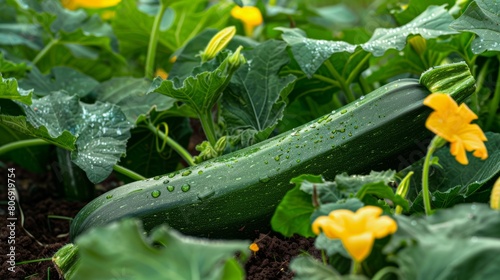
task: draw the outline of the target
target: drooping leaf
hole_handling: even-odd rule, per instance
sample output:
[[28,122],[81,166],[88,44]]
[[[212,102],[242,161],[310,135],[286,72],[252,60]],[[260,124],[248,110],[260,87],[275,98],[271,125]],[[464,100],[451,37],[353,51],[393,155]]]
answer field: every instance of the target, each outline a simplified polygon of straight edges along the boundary
[[79,249],[80,258],[75,277],[83,279],[112,279],[112,278],[145,280],[150,279],[177,279],[182,280],[199,279],[216,280],[221,279],[226,262],[231,260],[236,252],[241,252],[245,256],[248,249],[249,242],[243,241],[212,241],[184,236],[166,226],[161,226],[153,230],[148,237],[144,237],[141,224],[134,220],[124,220],[118,223],[113,223],[103,228],[94,229],[78,238],[75,242]]
[[152,110],[162,111],[170,109],[174,105],[175,99],[159,94],[146,94],[150,86],[151,82],[145,79],[129,77],[117,77],[102,83],[94,90],[99,101],[112,103],[118,105],[126,116],[128,121],[132,123],[136,123]]
[[14,100],[30,105],[32,102],[32,98],[33,90],[24,90],[18,87],[18,83],[15,78],[11,78],[5,79],[0,75],[0,98]]
[[[439,162],[442,168],[436,167],[431,167],[432,172],[429,177],[429,186],[433,198],[431,202],[433,208],[447,208],[464,201],[479,190],[484,185],[493,179],[500,175],[500,134],[496,133],[487,132],[485,136],[489,139],[485,144],[489,153],[489,157],[485,160],[478,159],[469,154],[468,157],[469,161],[469,165],[462,165],[451,155],[448,147],[443,147],[433,155],[439,158]],[[422,208],[422,202],[420,193],[421,189],[421,179],[423,159],[406,168],[403,172],[403,175],[410,171],[414,171],[414,175],[411,179],[410,189],[408,195],[408,199],[413,202],[412,209],[417,210]]]
[[285,43],[273,40],[269,40],[259,45],[252,52],[243,53],[249,63],[241,67],[233,76],[225,92],[222,101],[222,115],[226,123],[229,134],[238,137],[243,147],[248,146],[267,139],[283,116],[283,111],[286,105],[284,101],[293,88],[295,78],[293,75],[279,76],[280,69],[289,62],[288,56]]
[[51,138],[55,138],[69,131],[76,139],[76,149],[72,149],[72,161],[86,172],[89,179],[95,183],[102,181],[111,173],[114,166],[125,152],[126,143],[130,135],[131,124],[122,113],[118,106],[107,103],[97,102],[93,104],[80,103],[76,95],[70,96],[63,92],[54,92],[41,99],[34,100],[32,106],[23,105],[26,115],[26,120],[34,127],[38,129],[46,129]]
[[396,216],[398,224],[398,230],[392,237],[385,251],[396,253],[393,259],[399,266],[404,279],[492,279],[500,273],[500,267],[495,264],[499,261],[500,251],[500,216],[496,210],[491,209],[485,204],[461,204],[452,208],[438,210],[432,216],[416,217]]
[[453,21],[453,18],[443,6],[429,6],[423,13],[407,24],[396,28],[377,28],[368,42],[358,45],[354,45],[341,41],[316,40],[307,38],[304,32],[299,29],[278,28],[283,31],[283,38],[291,47],[294,56],[303,71],[310,77],[314,74],[317,70],[332,54],[340,52],[347,52],[352,53],[359,47],[375,56],[382,56],[387,50],[392,49],[402,50],[406,44],[406,40],[409,35],[414,35],[418,34],[427,39],[434,38],[445,35],[455,34],[458,33],[447,26]]
[[456,30],[471,32],[478,36],[472,43],[471,47],[473,52],[477,55],[486,51],[500,51],[500,2],[497,0],[477,0],[471,2],[464,13],[457,19],[451,23],[450,27]]
[[12,129],[14,130],[35,138],[39,138],[65,149],[72,151],[76,149],[76,137],[67,131],[63,131],[61,134],[56,137],[52,136],[47,129],[48,128],[42,126],[38,128],[36,128],[26,121],[26,116],[16,116],[0,115],[0,124],[8,129]]
[[80,98],[86,96],[94,88],[99,84],[96,80],[72,68],[66,67],[53,67],[50,74],[43,75],[35,66],[26,77],[26,78],[19,81],[20,87],[24,88],[33,89],[36,95],[41,96],[45,96],[51,93],[51,92],[63,90],[67,92],[71,95],[75,94],[79,96]]

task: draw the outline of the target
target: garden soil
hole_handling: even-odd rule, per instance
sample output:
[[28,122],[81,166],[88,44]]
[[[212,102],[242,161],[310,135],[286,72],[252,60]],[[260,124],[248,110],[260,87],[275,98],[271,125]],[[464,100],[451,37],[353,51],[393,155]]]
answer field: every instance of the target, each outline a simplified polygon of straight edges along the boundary
[[[53,184],[54,180],[51,175],[39,175],[28,172],[15,165],[7,165],[15,168],[16,184],[21,202],[21,207],[25,217],[24,228],[20,227],[19,215],[16,229],[15,242],[16,240],[15,252],[16,262],[22,262],[31,260],[48,259],[61,247],[69,242],[69,220],[48,216],[74,217],[85,204],[80,202],[71,202],[56,196],[56,190]],[[257,243],[260,249],[256,253],[251,255],[245,265],[247,279],[253,280],[276,279],[293,279],[293,273],[289,269],[289,263],[293,257],[306,252],[319,258],[320,253],[313,247],[313,240],[300,237],[285,238],[274,232],[256,233],[253,242]],[[39,261],[27,264],[16,265],[14,274],[8,270],[9,265],[6,261],[10,246],[7,242],[10,230],[6,227],[7,217],[6,206],[4,202],[0,210],[0,217],[3,222],[0,233],[1,247],[1,264],[0,279],[28,279],[32,280],[39,279],[60,279],[55,268],[50,260]],[[112,178],[97,186],[98,191],[103,192],[120,184],[116,179]],[[6,202],[6,184],[2,181],[0,185],[1,190],[0,201]],[[5,169],[0,169],[1,178],[6,178]]]

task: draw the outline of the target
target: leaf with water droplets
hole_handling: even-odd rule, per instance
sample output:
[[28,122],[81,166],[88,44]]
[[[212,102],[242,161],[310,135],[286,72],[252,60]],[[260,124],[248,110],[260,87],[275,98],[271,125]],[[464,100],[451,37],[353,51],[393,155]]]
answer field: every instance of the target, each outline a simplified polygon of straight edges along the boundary
[[18,87],[18,83],[16,79],[12,78],[5,79],[0,75],[0,98],[20,101],[21,102],[30,105],[32,102],[32,98],[33,90],[24,90]]
[[22,105],[26,114],[26,119],[35,129],[45,129],[51,138],[56,138],[65,133],[69,132],[76,137],[76,149],[72,149],[72,161],[85,171],[88,177],[92,182],[97,183],[105,179],[112,171],[113,167],[126,151],[126,143],[130,135],[131,123],[126,118],[118,106],[112,104],[99,102],[92,104],[81,103],[76,95],[69,96],[64,92],[54,92],[44,97],[34,101],[31,106]]
[[222,101],[222,115],[226,123],[232,142],[239,142],[243,148],[266,139],[281,119],[286,105],[284,101],[293,88],[296,79],[293,75],[279,76],[280,69],[289,62],[285,42],[270,40],[261,44],[251,51],[244,54],[247,59],[248,64],[241,67],[234,75],[224,94]]
[[457,32],[447,26],[453,21],[453,18],[443,6],[429,6],[423,13],[407,24],[396,28],[377,28],[369,41],[363,44],[355,45],[340,41],[333,41],[309,39],[301,29],[278,28],[276,29],[283,31],[282,37],[291,47],[293,55],[306,75],[310,78],[318,69],[333,53],[344,52],[352,53],[359,47],[375,56],[382,56],[387,50],[392,49],[402,50],[406,44],[406,40],[408,36],[418,34],[427,39],[434,38],[445,35],[456,34]]
[[118,105],[126,116],[129,122],[133,123],[137,123],[154,109],[157,111],[162,111],[167,110],[174,106],[175,100],[173,98],[159,94],[146,94],[150,86],[151,82],[145,79],[129,77],[117,77],[102,83],[95,89],[96,94],[99,101],[112,103]]
[[476,0],[471,3],[463,14],[450,25],[454,30],[471,32],[477,35],[477,37],[473,42],[471,48],[476,55],[486,51],[500,51],[500,0]]
[[25,78],[19,81],[19,85],[23,88],[33,89],[37,96],[45,96],[54,91],[64,90],[70,95],[76,94],[80,97],[83,97],[90,93],[99,83],[94,79],[72,68],[59,66],[52,68],[49,74],[43,75],[35,66]]

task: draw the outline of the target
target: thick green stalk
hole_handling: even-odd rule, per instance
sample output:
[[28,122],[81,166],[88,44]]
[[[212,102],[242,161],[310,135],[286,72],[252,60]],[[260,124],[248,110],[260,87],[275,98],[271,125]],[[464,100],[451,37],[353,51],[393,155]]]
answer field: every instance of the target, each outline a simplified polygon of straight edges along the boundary
[[22,140],[6,144],[0,147],[0,155],[2,155],[16,149],[29,147],[34,146],[46,145],[50,145],[51,143],[41,139],[29,139],[27,140]]
[[122,174],[130,178],[138,181],[147,179],[143,176],[131,170],[119,165],[114,165],[113,168],[113,170]]
[[59,43],[59,39],[56,39],[54,38],[42,49],[32,61],[33,65],[35,65],[49,52],[51,48]]
[[430,215],[432,214],[430,193],[429,188],[429,171],[431,164],[432,156],[435,151],[446,143],[446,140],[436,135],[432,140],[429,145],[427,153],[424,162],[422,173],[422,194],[424,205],[426,215]]
[[155,72],[155,63],[156,51],[159,37],[160,29],[160,25],[164,14],[167,8],[167,5],[160,4],[158,12],[154,19],[153,26],[151,32],[146,61],[145,72],[145,77],[152,79]]
[[197,165],[196,164],[193,159],[189,152],[180,145],[174,140],[166,135],[161,131],[157,130],[155,126],[151,123],[147,122],[147,128],[159,137],[165,141],[167,145],[168,145],[175,151],[191,166]]
[[[496,116],[497,116],[497,111],[500,105],[500,86],[497,82],[494,94],[492,99],[489,105],[488,117],[485,128],[485,132],[491,129]],[[500,77],[500,68],[498,71],[498,75],[496,81],[499,81]]]
[[210,111],[209,111],[204,114],[200,114],[199,117],[202,127],[208,140],[214,148],[217,141],[217,140],[215,132],[214,122]]
[[471,97],[471,106],[473,110],[476,114],[479,114],[479,109],[480,111],[479,104],[479,98],[478,96],[483,87],[487,74],[489,66],[491,60],[489,59],[488,59],[483,66],[480,71],[477,77],[476,86],[477,84],[476,89],[472,96]]

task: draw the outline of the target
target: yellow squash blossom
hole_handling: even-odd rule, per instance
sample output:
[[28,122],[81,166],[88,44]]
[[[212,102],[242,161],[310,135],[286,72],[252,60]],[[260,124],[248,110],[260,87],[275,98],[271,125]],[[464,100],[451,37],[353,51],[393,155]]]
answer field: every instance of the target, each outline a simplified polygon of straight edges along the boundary
[[471,124],[472,120],[477,119],[477,116],[464,104],[458,105],[449,95],[440,93],[432,93],[424,100],[424,104],[435,110],[430,114],[426,122],[426,127],[434,133],[450,143],[450,152],[456,159],[460,163],[464,165],[468,164],[468,160],[466,155],[466,151],[474,151],[473,155],[484,160],[488,157],[487,150],[484,143],[487,139],[480,127],[476,124]]
[[166,80],[168,78],[168,74],[164,69],[160,68],[159,68],[157,69],[156,70],[156,71],[154,75],[157,77],[159,76],[160,77],[164,80]]
[[73,10],[80,8],[87,8],[94,9],[111,7],[117,5],[122,0],[61,0],[62,5],[66,8],[72,10]]
[[259,250],[260,249],[257,243],[252,243],[249,247],[249,248],[254,254],[255,255]]
[[333,211],[327,216],[320,216],[313,222],[312,227],[314,233],[319,234],[321,230],[329,239],[340,239],[344,247],[351,256],[357,262],[361,262],[368,257],[372,249],[375,239],[382,238],[393,233],[397,230],[397,224],[394,220],[387,216],[380,216],[383,212],[381,208],[373,206],[366,206],[357,210],[355,213],[349,210],[343,209]]
[[244,26],[246,36],[252,36],[254,28],[262,24],[263,20],[262,14],[258,8],[251,6],[246,6],[242,7],[236,6],[231,10],[231,15],[233,18],[241,20]]
[[491,192],[490,202],[490,206],[493,210],[494,209],[500,210],[500,176],[496,181]]

